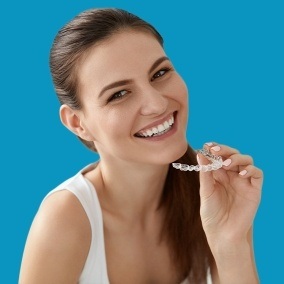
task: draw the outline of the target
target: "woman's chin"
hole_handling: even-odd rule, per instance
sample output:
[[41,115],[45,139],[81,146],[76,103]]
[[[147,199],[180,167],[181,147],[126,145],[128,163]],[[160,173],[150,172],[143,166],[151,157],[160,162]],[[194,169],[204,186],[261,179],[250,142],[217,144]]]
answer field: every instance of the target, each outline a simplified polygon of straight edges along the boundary
[[174,149],[172,157],[170,162],[176,161],[177,160],[183,156],[186,152],[188,148],[188,144],[186,140],[185,139],[184,143],[180,143],[180,145],[179,145]]
[[178,143],[178,145],[174,146],[172,146],[165,151],[157,157],[157,163],[160,164],[169,164],[177,160],[183,156],[186,152],[188,148],[188,144],[186,140],[183,142]]

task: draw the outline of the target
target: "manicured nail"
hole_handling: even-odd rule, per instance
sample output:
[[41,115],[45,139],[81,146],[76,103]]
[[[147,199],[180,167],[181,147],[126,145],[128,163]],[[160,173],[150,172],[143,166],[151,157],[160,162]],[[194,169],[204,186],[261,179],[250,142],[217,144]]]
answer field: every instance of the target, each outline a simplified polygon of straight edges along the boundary
[[247,170],[243,170],[238,174],[242,176],[243,176],[247,174]]
[[214,144],[212,142],[211,142],[204,143],[208,146],[212,146]]
[[227,166],[231,164],[232,160],[230,159],[228,159],[224,161],[223,164],[223,165]]
[[214,150],[216,152],[220,151],[221,147],[220,149],[220,146],[215,146],[210,149]]

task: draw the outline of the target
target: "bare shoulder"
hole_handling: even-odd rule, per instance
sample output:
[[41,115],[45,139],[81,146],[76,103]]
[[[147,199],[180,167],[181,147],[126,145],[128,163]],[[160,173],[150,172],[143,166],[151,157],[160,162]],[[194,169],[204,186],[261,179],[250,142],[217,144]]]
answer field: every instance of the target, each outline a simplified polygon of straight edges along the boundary
[[82,206],[76,196],[67,190],[63,190],[52,194],[44,201],[33,221],[27,240],[23,257],[20,275],[20,284],[45,283],[77,283],[87,257],[91,241],[91,230],[88,218]]

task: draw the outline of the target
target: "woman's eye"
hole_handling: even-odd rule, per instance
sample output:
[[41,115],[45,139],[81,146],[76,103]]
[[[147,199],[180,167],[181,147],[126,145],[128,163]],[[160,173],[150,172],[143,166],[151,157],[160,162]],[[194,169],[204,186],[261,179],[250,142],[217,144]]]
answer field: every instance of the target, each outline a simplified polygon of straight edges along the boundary
[[162,69],[155,73],[151,80],[152,82],[155,78],[156,79],[165,75],[170,69],[169,68],[166,68]]
[[122,90],[120,91],[119,91],[113,94],[108,100],[108,102],[115,100],[121,99],[122,98],[126,95],[127,91],[126,90]]

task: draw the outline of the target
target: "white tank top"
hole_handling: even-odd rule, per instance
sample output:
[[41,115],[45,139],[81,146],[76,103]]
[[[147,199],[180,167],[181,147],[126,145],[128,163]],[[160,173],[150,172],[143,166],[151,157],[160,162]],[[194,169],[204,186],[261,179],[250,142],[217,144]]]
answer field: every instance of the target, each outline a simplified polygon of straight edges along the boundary
[[[84,168],[75,175],[64,182],[48,193],[42,202],[50,195],[61,190],[67,190],[73,193],[78,198],[88,217],[91,228],[91,243],[89,252],[81,275],[78,284],[109,284],[105,252],[103,221],[102,211],[96,191],[92,183],[83,176],[83,172],[87,171],[90,167],[94,167],[94,164],[90,164]],[[208,272],[207,284],[212,284],[210,274]],[[186,278],[181,284],[189,284],[189,282]]]

